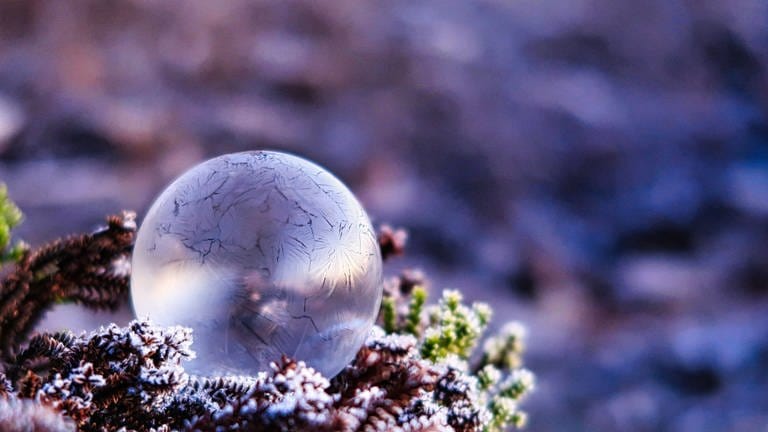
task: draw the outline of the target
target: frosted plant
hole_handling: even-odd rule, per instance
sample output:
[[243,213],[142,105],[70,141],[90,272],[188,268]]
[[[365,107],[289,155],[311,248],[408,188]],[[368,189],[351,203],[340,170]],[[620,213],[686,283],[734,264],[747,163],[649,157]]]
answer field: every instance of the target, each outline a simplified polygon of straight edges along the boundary
[[115,263],[126,260],[130,254],[136,229],[135,216],[132,212],[125,212],[121,215],[108,217],[106,226],[93,233],[79,235],[57,240],[34,251],[22,250],[16,261],[14,270],[3,279],[0,288],[0,357],[7,360],[13,355],[45,311],[55,303],[70,302],[78,303],[94,309],[114,309],[127,301],[128,285],[128,275],[123,272],[118,272]]
[[[525,424],[526,416],[519,405],[534,386],[534,375],[521,367],[526,331],[518,324],[507,324],[480,344],[491,317],[490,308],[481,303],[466,306],[459,291],[445,291],[436,305],[427,305],[427,281],[419,272],[406,272],[388,282],[378,321],[387,327],[374,326],[352,360],[333,378],[285,355],[256,374],[241,376],[190,375],[184,367],[195,355],[191,328],[159,325],[138,319],[125,327],[110,325],[86,335],[63,332],[28,335],[33,324],[50,306],[59,301],[76,301],[90,307],[113,307],[126,299],[128,273],[117,263],[126,261],[137,229],[131,212],[109,218],[107,226],[92,233],[59,240],[34,251],[23,251],[12,271],[0,283],[0,336],[3,367],[0,376],[0,428],[4,431],[196,431],[281,431],[304,430],[335,431],[498,431]],[[390,235],[379,235],[380,247],[391,247]],[[482,354],[472,355],[478,345],[483,347]]]

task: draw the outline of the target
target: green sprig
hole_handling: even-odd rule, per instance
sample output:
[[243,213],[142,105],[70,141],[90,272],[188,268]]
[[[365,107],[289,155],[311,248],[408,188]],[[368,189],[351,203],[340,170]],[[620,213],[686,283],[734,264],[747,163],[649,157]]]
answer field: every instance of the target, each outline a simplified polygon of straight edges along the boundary
[[425,337],[421,352],[422,356],[434,362],[440,361],[453,354],[463,359],[468,359],[479,338],[487,326],[491,316],[490,308],[482,303],[476,303],[469,307],[462,304],[463,297],[459,291],[453,290],[445,290],[437,308],[430,313],[430,325],[425,331]]
[[382,319],[383,323],[383,327],[386,333],[394,333],[398,331],[397,321],[396,302],[394,298],[390,296],[385,296],[382,298],[381,309]]
[[23,214],[13,201],[10,200],[5,184],[0,183],[0,266],[6,263],[18,261],[29,247],[26,244],[20,241],[11,246],[11,231],[20,224],[23,218]]
[[421,319],[426,301],[427,297],[427,290],[422,286],[416,286],[413,290],[411,299],[408,308],[408,313],[406,317],[405,332],[409,333],[418,338],[421,336]]

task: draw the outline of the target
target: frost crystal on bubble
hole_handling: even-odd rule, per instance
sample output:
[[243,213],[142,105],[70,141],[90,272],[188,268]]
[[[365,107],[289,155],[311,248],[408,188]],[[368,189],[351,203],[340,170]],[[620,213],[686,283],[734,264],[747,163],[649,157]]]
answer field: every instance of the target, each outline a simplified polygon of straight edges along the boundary
[[132,264],[132,299],[137,316],[148,317],[160,325],[181,325],[193,328],[197,357],[188,367],[198,373],[253,373],[266,369],[283,355],[302,360],[328,377],[336,374],[351,360],[365,340],[378,311],[381,295],[381,257],[374,230],[362,206],[342,183],[325,169],[298,157],[276,152],[259,151],[226,155],[209,160],[189,170],[168,187],[152,205],[138,233]]

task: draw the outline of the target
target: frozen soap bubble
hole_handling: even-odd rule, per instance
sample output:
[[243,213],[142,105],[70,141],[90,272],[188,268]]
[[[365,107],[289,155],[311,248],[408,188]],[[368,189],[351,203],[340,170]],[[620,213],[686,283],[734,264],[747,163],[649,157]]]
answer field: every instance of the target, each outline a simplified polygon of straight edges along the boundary
[[264,370],[284,354],[305,362],[329,377],[338,373],[354,356],[363,343],[378,312],[382,293],[381,277],[382,262],[375,234],[364,209],[345,185],[325,169],[299,157],[277,152],[257,151],[220,156],[196,166],[174,181],[154,202],[140,228],[133,255],[131,289],[135,313],[162,325],[180,325],[192,327],[197,358],[188,365],[191,371],[201,374],[228,373],[246,374]]

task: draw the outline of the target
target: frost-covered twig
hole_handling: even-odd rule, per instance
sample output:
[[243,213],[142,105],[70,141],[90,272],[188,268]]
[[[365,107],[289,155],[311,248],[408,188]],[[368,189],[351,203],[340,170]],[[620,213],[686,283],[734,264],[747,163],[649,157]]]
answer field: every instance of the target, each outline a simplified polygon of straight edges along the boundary
[[123,302],[127,295],[129,278],[127,273],[115,266],[122,260],[127,260],[134,241],[136,228],[135,215],[129,211],[119,216],[112,216],[107,219],[107,226],[91,234],[79,235],[56,241],[33,252],[24,251],[19,258],[14,270],[0,284],[0,354],[7,360],[28,335],[43,313],[56,303],[71,302],[83,304],[91,308],[115,308]]

